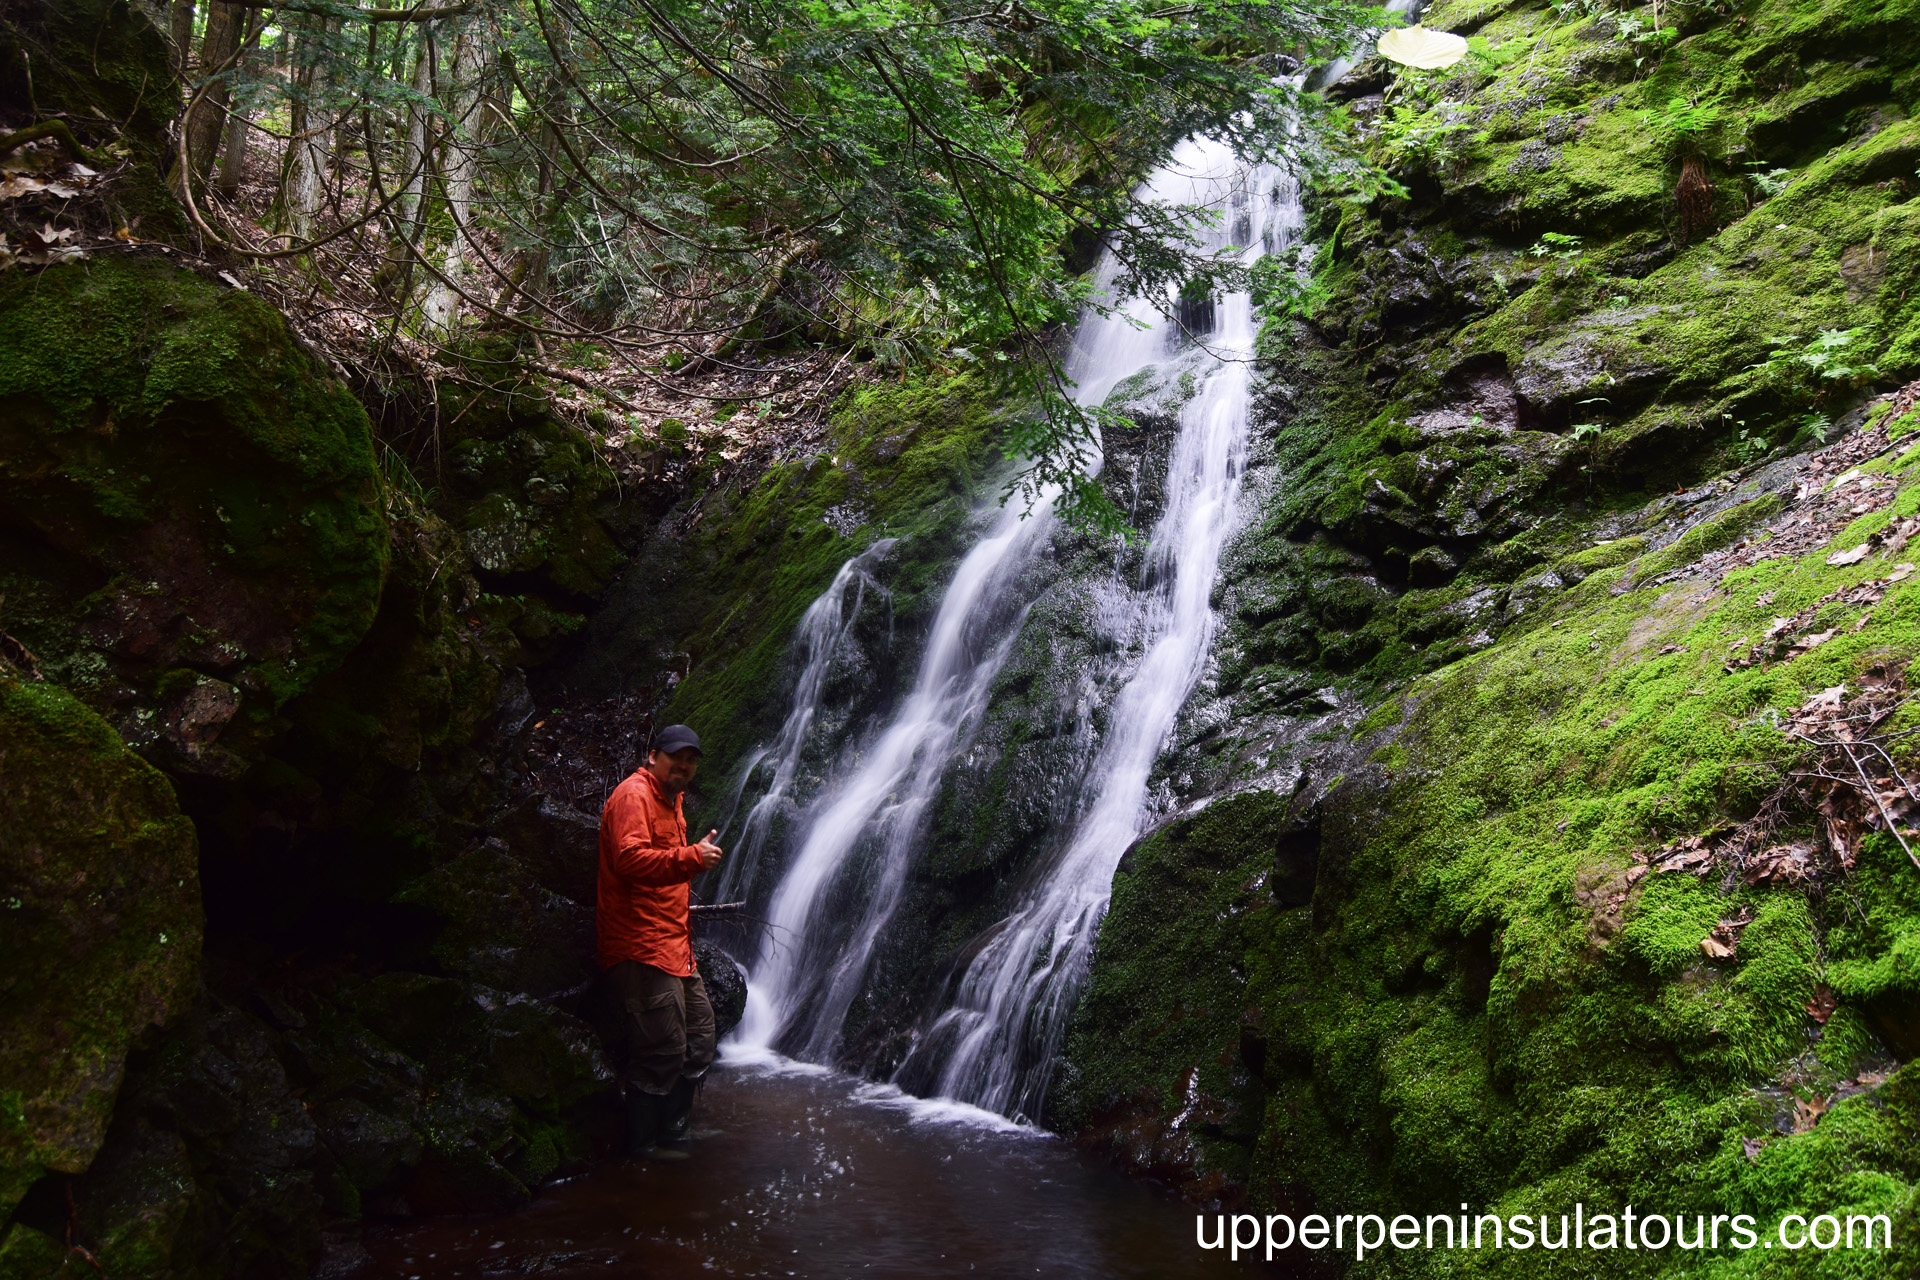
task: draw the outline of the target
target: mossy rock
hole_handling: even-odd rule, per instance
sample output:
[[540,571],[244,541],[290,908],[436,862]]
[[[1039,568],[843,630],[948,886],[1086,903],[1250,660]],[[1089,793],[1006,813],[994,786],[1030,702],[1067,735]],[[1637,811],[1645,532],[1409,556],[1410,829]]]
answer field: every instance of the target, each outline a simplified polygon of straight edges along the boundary
[[0,897],[0,1080],[0,1201],[9,1209],[44,1172],[80,1173],[103,1141],[130,1045],[181,1007],[198,977],[202,924],[194,832],[164,776],[132,754],[109,726],[69,693],[0,672]]
[[[706,780],[727,777],[761,737],[779,724],[795,626],[844,563],[885,537],[898,540],[876,577],[889,596],[869,592],[873,649],[882,651],[891,624],[904,634],[931,607],[968,541],[977,497],[996,469],[1001,409],[978,377],[927,374],[897,383],[859,386],[841,400],[820,451],[785,459],[690,497],[636,556],[589,625],[566,683],[576,689],[672,693],[659,723],[688,722],[702,735]],[[885,698],[892,671],[860,673],[865,695],[876,700]]]
[[7,629],[38,656],[42,670],[102,710],[133,743],[180,770],[230,774],[244,761],[276,710],[358,645],[374,618],[388,561],[387,531],[367,418],[355,400],[297,346],[284,320],[259,300],[162,261],[104,259],[0,278],[0,504],[8,513],[1,578]]
[[[1869,835],[1853,868],[1821,888],[1746,883],[1737,875],[1629,874],[1636,853],[1749,814],[1797,762],[1776,717],[1872,668],[1905,671],[1920,654],[1920,587],[1894,583],[1872,607],[1835,613],[1833,640],[1783,663],[1729,668],[1724,655],[1783,615],[1889,574],[1895,555],[1830,566],[1825,557],[1882,530],[1920,500],[1920,479],[1908,460],[1873,464],[1898,477],[1902,491],[1819,546],[1720,572],[1698,562],[1766,521],[1790,528],[1800,513],[1728,485],[1682,538],[1621,540],[1555,562],[1585,576],[1531,624],[1406,685],[1373,715],[1354,713],[1352,739],[1296,748],[1303,769],[1291,802],[1263,790],[1225,797],[1148,837],[1122,864],[1057,1100],[1064,1116],[1119,1157],[1201,1193],[1330,1206],[1390,1202],[1411,1212],[1561,1213],[1568,1204],[1754,1214],[1765,1228],[1786,1213],[1887,1214],[1897,1250],[1750,1273],[1894,1275],[1909,1267],[1920,1164],[1911,1034],[1920,1006],[1920,875],[1891,836]],[[1382,1275],[1554,1275],[1551,1254],[1398,1253]],[[1748,1274],[1762,1254],[1719,1253],[1596,1260],[1594,1275]],[[1285,887],[1306,812],[1313,815],[1310,895]],[[1715,957],[1701,942],[1725,919],[1746,919],[1735,955]],[[1835,1100],[1817,1126],[1794,1125],[1795,1098]],[[1829,1018],[1808,1013],[1822,982],[1839,1002]]]
[[[11,6],[0,15],[0,97],[13,121],[23,117],[64,118],[84,145],[109,151],[105,164],[95,155],[95,168],[109,171],[105,205],[115,227],[131,225],[141,239],[183,241],[188,222],[162,177],[170,164],[169,129],[181,107],[181,89],[172,64],[170,35],[157,24],[165,22],[165,7],[118,0],[63,0],[59,3]],[[122,169],[112,165],[124,156],[133,162]]]

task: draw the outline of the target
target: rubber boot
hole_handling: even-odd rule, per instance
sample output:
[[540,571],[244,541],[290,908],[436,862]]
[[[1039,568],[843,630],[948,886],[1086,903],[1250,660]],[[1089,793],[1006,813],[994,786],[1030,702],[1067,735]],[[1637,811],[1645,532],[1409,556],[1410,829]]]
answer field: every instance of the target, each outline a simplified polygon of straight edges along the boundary
[[663,1133],[663,1141],[680,1144],[690,1140],[697,1141],[721,1136],[724,1131],[717,1128],[692,1128],[692,1112],[704,1078],[681,1078],[669,1094]]
[[677,1081],[671,1091],[665,1096],[662,1114],[660,1137],[662,1142],[683,1149],[690,1135],[692,1109],[698,1082],[683,1077]]
[[658,1111],[657,1097],[630,1086],[625,1093],[625,1104],[627,1127],[627,1158],[639,1160],[655,1149],[658,1137],[657,1124]]
[[685,1148],[684,1137],[676,1141],[672,1135],[671,1118],[675,1113],[673,1095],[661,1095],[634,1091],[643,1100],[648,1112],[646,1123],[649,1142],[639,1154],[648,1161],[678,1161],[688,1159],[690,1154]]

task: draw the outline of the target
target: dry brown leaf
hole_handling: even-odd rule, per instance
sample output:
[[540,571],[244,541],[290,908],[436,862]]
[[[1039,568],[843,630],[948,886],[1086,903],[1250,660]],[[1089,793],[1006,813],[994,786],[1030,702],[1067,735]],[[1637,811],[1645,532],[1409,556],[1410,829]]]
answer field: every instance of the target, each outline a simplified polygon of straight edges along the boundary
[[1809,1132],[1814,1128],[1831,1103],[1831,1098],[1816,1096],[1809,1099],[1796,1099],[1794,1107],[1794,1122],[1793,1133],[1798,1134]]
[[1749,1137],[1742,1140],[1742,1147],[1745,1158],[1751,1163],[1757,1163],[1760,1153],[1765,1145],[1762,1139]]
[[1795,842],[1771,847],[1747,859],[1743,877],[1748,884],[1775,883],[1798,883],[1812,878],[1815,865],[1813,849],[1805,843]]
[[1822,982],[1816,985],[1815,993],[1806,1006],[1806,1011],[1815,1021],[1824,1026],[1837,1007],[1837,999],[1828,985]]
[[1843,566],[1857,563],[1865,559],[1870,552],[1871,548],[1871,543],[1862,543],[1852,549],[1831,554],[1826,559],[1825,563],[1830,566]]
[[1720,920],[1699,945],[1702,952],[1710,958],[1725,959],[1733,957],[1737,950],[1741,933],[1754,917],[1750,909],[1743,907],[1736,915]]

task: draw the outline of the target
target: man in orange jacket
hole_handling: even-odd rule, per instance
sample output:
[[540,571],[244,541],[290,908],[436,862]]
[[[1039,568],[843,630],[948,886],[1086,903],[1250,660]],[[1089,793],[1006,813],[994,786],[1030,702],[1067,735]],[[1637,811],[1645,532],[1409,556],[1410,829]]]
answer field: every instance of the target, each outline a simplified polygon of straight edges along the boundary
[[690,881],[722,860],[713,830],[697,844],[688,842],[681,798],[697,769],[701,752],[697,735],[685,725],[674,725],[657,734],[646,764],[617,786],[604,807],[600,831],[596,921],[598,962],[626,1030],[627,1058],[625,1078],[630,1154],[683,1159],[696,1086],[715,1057],[715,1014],[693,960],[689,924]]

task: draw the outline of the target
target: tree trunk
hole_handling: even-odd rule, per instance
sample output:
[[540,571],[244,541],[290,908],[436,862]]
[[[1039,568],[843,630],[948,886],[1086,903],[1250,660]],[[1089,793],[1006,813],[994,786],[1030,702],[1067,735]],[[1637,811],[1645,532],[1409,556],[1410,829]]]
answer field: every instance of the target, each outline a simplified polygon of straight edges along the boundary
[[418,98],[408,106],[406,128],[397,169],[382,171],[382,184],[387,194],[397,194],[392,209],[385,260],[375,276],[376,288],[405,305],[415,279],[413,252],[420,245],[423,229],[429,147],[427,100],[433,96],[437,62],[436,23],[422,24],[410,86]]
[[326,178],[330,170],[335,124],[328,101],[330,77],[323,46],[328,18],[309,14],[298,29],[315,46],[296,62],[295,93],[282,199],[286,228],[300,239],[311,239],[318,233],[326,196]]
[[[251,116],[243,107],[233,106],[229,111],[224,142],[221,152],[216,187],[220,194],[230,200],[237,196],[243,177],[252,128]],[[246,38],[249,43],[259,39],[264,23],[264,11],[255,11]],[[256,50],[243,56],[241,66],[251,69],[258,60]]]
[[[211,171],[218,151],[230,96],[227,83],[223,80],[208,87],[187,122],[188,153],[194,177],[203,181]],[[208,8],[198,70],[202,78],[218,72],[235,52],[244,32],[246,10],[235,4],[221,3],[216,1]]]
[[560,139],[558,127],[552,121],[562,108],[563,96],[556,81],[544,87],[543,121],[539,134],[539,151],[534,229],[540,239],[530,250],[524,271],[518,284],[518,299],[507,299],[502,305],[513,311],[536,311],[547,292],[550,263],[549,237],[568,191],[559,183]]
[[171,34],[174,69],[184,82],[190,69],[195,11],[195,0],[174,0],[171,11]]
[[433,281],[422,307],[422,321],[430,331],[444,332],[454,326],[462,293],[475,293],[468,240],[472,227],[472,206],[478,177],[485,122],[484,76],[495,51],[489,33],[483,23],[473,22],[457,38],[451,80],[451,120],[441,151],[441,171],[454,232],[446,247],[441,266],[443,278]]

